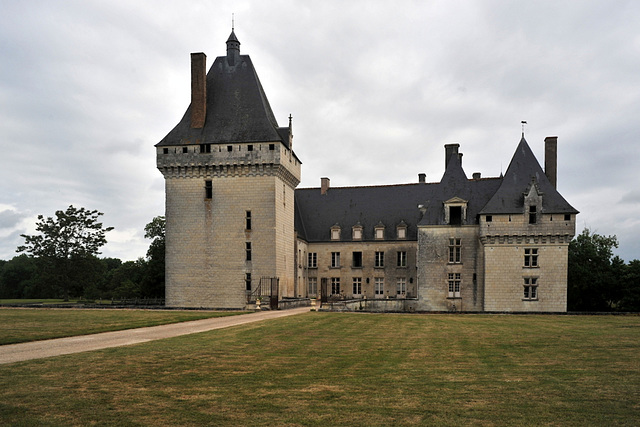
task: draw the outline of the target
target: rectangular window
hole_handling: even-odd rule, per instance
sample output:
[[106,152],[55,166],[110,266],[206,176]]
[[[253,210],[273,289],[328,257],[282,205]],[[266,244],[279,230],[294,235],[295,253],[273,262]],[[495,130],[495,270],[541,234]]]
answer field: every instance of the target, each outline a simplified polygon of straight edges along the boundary
[[308,280],[308,292],[309,296],[313,296],[317,295],[317,278],[315,277],[309,277]]
[[485,219],[487,223],[488,222],[492,222],[492,215],[486,215]]
[[529,208],[529,224],[535,224],[537,221],[537,206],[535,205],[531,205]]
[[188,153],[188,147],[183,147],[182,152],[183,153]]
[[200,144],[200,153],[211,153],[211,144]]
[[374,289],[375,295],[380,296],[382,296],[384,293],[384,278],[375,278],[375,287]]
[[205,199],[212,199],[212,181],[210,180],[206,180],[205,183]]
[[340,252],[332,252],[331,255],[331,267],[334,268],[339,268],[340,266]]
[[362,238],[362,229],[360,228],[354,228],[352,231],[352,236],[353,240],[361,240]]
[[331,278],[331,294],[334,295],[339,295],[340,293],[340,278],[334,278]]
[[460,294],[461,274],[459,273],[448,273],[448,296],[451,298],[460,298]]
[[251,291],[252,289],[252,284],[251,273],[245,273],[245,284],[246,288],[244,288],[248,291]]
[[358,277],[354,277],[353,280],[353,294],[356,295],[361,295],[362,293],[362,278]]
[[331,230],[331,239],[334,240],[340,240],[340,232],[341,230],[337,228],[335,228]]
[[252,246],[251,242],[247,242],[245,243],[246,261],[251,261],[252,259]]
[[353,258],[353,262],[352,266],[355,268],[360,268],[363,266],[362,257],[362,252],[353,252],[352,256]]
[[384,266],[384,252],[375,252],[375,258],[374,267],[379,268],[385,267]]
[[524,251],[524,267],[533,268],[539,267],[538,266],[538,249],[536,248],[525,248]]
[[397,267],[406,267],[407,265],[407,252],[405,251],[398,251],[397,254]]
[[169,154],[169,149],[167,148],[163,148],[163,154]]
[[461,238],[449,238],[449,263],[461,263]]
[[405,239],[406,237],[406,228],[402,227],[399,227],[397,230],[397,238],[400,239]]
[[317,253],[308,253],[308,268],[317,268]]
[[564,220],[567,221],[571,221],[571,214],[565,214],[564,216]]
[[406,278],[398,278],[397,281],[397,295],[405,295],[406,293]]
[[379,240],[384,239],[384,228],[376,228],[375,231],[375,238]]
[[537,282],[537,278],[524,278],[524,289],[523,300],[538,300]]
[[275,144],[269,144],[269,150],[271,151],[275,150]]
[[252,228],[252,224],[251,219],[252,221],[251,212],[252,211],[246,211],[245,222],[245,229],[247,230],[251,230]]
[[253,145],[249,144],[247,148],[247,151],[253,151]]
[[450,219],[449,224],[452,225],[458,226],[462,224],[462,207],[460,206],[450,206],[449,209]]

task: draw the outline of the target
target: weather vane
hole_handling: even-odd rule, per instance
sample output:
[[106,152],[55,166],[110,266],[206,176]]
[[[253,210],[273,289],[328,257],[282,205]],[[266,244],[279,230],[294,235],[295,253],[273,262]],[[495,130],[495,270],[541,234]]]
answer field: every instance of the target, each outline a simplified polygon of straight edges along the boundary
[[525,125],[527,124],[527,121],[521,121],[522,129],[522,135],[524,136]]
[[232,13],[232,31],[234,31],[234,13]]

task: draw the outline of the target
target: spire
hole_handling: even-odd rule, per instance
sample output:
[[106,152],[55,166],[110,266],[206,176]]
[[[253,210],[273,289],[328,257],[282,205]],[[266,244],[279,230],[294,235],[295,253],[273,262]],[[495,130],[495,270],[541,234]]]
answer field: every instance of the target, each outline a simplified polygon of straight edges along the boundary
[[232,66],[235,65],[239,58],[240,52],[240,43],[237,38],[235,34],[233,27],[232,31],[226,43],[227,47],[227,58],[228,64]]

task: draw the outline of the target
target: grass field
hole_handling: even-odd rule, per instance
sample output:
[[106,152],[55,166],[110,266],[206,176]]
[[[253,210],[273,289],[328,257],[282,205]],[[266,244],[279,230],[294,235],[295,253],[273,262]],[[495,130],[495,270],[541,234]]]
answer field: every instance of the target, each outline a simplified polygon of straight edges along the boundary
[[311,312],[303,315],[113,349],[0,366],[0,425],[194,425],[375,426],[398,425],[640,425],[640,316],[551,316],[347,314]]
[[183,311],[143,310],[73,309],[26,309],[0,308],[0,345],[80,335],[158,325],[214,317],[240,314],[241,312]]

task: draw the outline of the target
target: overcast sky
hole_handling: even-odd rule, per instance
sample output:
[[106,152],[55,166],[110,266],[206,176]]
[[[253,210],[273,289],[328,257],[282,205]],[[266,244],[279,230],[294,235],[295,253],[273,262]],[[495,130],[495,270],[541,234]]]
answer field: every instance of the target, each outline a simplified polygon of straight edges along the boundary
[[522,119],[528,122],[524,135],[543,166],[545,136],[558,136],[558,190],[578,210],[577,233],[586,227],[602,235],[617,235],[621,247],[615,252],[627,261],[640,257],[640,1],[379,1],[162,1],[20,1],[0,0],[0,259],[11,259],[22,240],[20,233],[34,234],[37,214],[48,216],[70,205],[100,210],[105,226],[115,226],[101,255],[130,261],[144,255],[148,247],[143,228],[153,217],[164,214],[164,181],[156,167],[154,146],[178,123],[190,101],[190,52],[206,52],[209,68],[216,56],[224,55],[233,12],[242,54],[250,55],[280,126],[293,114],[294,150],[303,163],[301,187],[318,187],[321,176],[329,176],[332,186],[371,185],[416,182],[418,173],[426,173],[428,182],[438,182],[444,171],[444,143],[460,142],[466,175],[498,176],[505,171],[520,139]]

